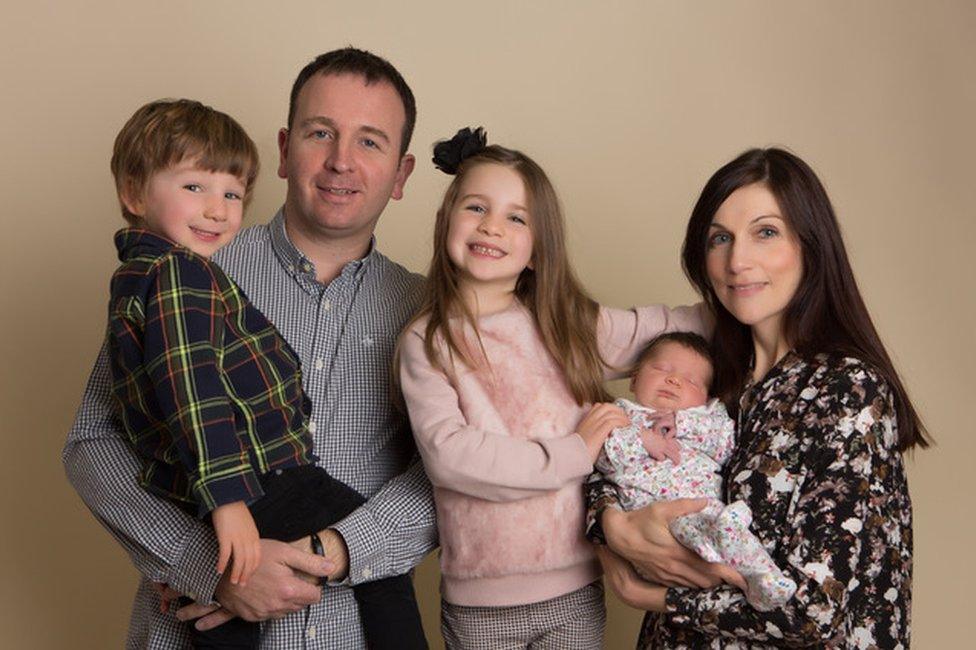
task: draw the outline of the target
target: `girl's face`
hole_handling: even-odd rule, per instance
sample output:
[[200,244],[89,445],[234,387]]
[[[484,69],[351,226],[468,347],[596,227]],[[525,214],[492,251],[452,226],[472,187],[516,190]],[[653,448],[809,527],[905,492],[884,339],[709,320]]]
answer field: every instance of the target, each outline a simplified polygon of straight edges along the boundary
[[737,320],[753,328],[754,332],[766,337],[780,337],[783,331],[783,314],[796,292],[802,278],[803,268],[800,244],[771,191],[762,182],[737,188],[721,205],[714,215],[707,240],[706,269],[712,287],[719,301]]
[[519,174],[511,168],[500,164],[484,163],[467,170],[461,182],[457,197],[449,215],[447,250],[450,259],[459,272],[462,286],[473,291],[484,311],[486,299],[509,298],[522,271],[532,265],[533,237],[524,182]]

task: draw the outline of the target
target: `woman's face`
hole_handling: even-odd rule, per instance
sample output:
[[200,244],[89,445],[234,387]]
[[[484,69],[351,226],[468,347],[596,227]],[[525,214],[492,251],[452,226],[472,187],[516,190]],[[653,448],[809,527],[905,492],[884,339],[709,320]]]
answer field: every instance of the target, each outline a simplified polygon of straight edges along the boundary
[[803,268],[800,244],[771,191],[761,182],[737,188],[720,206],[711,222],[706,247],[706,270],[712,287],[719,301],[737,320],[753,328],[754,332],[765,337],[779,337],[783,331],[783,315],[802,279]]

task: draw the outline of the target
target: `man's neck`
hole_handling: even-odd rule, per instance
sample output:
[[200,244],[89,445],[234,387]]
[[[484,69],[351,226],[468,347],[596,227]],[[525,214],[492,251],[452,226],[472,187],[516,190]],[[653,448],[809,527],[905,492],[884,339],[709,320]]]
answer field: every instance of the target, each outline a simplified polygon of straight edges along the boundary
[[286,212],[285,227],[288,238],[295,247],[312,262],[315,268],[317,281],[323,284],[327,284],[337,278],[347,263],[364,258],[368,252],[372,238],[372,232],[367,232],[362,235],[340,238],[311,233],[290,223]]

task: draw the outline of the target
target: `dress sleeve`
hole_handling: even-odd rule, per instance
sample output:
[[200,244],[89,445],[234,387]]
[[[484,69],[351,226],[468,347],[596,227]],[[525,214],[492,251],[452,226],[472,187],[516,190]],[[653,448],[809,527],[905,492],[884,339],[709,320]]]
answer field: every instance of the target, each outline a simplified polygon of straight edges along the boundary
[[225,307],[212,267],[182,255],[171,255],[161,260],[154,289],[146,300],[144,365],[154,386],[155,397],[169,429],[202,515],[218,506],[237,501],[250,502],[264,494],[245,448],[237,434],[234,416],[221,370]]
[[639,353],[650,340],[663,333],[674,331],[689,331],[708,336],[711,330],[711,321],[703,302],[695,305],[670,308],[664,305],[652,305],[624,310],[601,306],[598,318],[597,335],[600,354],[607,367],[607,379],[621,378],[635,362]]
[[[895,612],[896,595],[910,576],[910,555],[898,536],[910,522],[910,507],[906,484],[895,477],[902,477],[892,399],[887,384],[863,366],[836,371],[833,377],[825,377],[819,386],[808,386],[799,396],[809,404],[799,425],[806,429],[801,436],[816,443],[808,453],[793,499],[797,502],[790,521],[783,528],[791,532],[782,542],[786,547],[784,571],[799,585],[795,596],[780,610],[762,613],[749,606],[741,593],[727,586],[709,590],[668,589],[667,604],[672,624],[694,628],[706,633],[791,647],[827,643],[848,632],[843,629],[848,607],[848,594],[856,589],[881,589],[890,612],[872,612],[876,630],[865,632],[879,638],[889,633],[880,629],[905,612]],[[902,551],[901,561],[893,564],[886,559]]]
[[583,438],[574,433],[563,437],[539,439],[513,437],[502,431],[488,431],[469,424],[460,406],[458,394],[449,377],[430,363],[425,353],[422,335],[413,328],[403,334],[400,353],[400,384],[409,413],[413,433],[428,476],[433,485],[491,501],[512,501],[535,496],[558,489],[585,476],[593,470]]

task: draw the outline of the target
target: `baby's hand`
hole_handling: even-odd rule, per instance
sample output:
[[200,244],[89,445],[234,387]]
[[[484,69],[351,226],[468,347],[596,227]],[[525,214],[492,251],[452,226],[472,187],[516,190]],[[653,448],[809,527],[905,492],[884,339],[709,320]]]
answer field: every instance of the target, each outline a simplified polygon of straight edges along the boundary
[[219,554],[217,572],[222,574],[232,560],[232,570],[230,582],[243,587],[260,562],[260,550],[259,535],[252,515],[242,500],[214,508],[211,514],[219,545]]
[[655,460],[662,461],[669,458],[675,465],[679,465],[681,461],[680,446],[674,435],[674,429],[672,425],[667,434],[661,433],[656,426],[654,429],[641,429],[640,434],[641,443],[650,456]]

